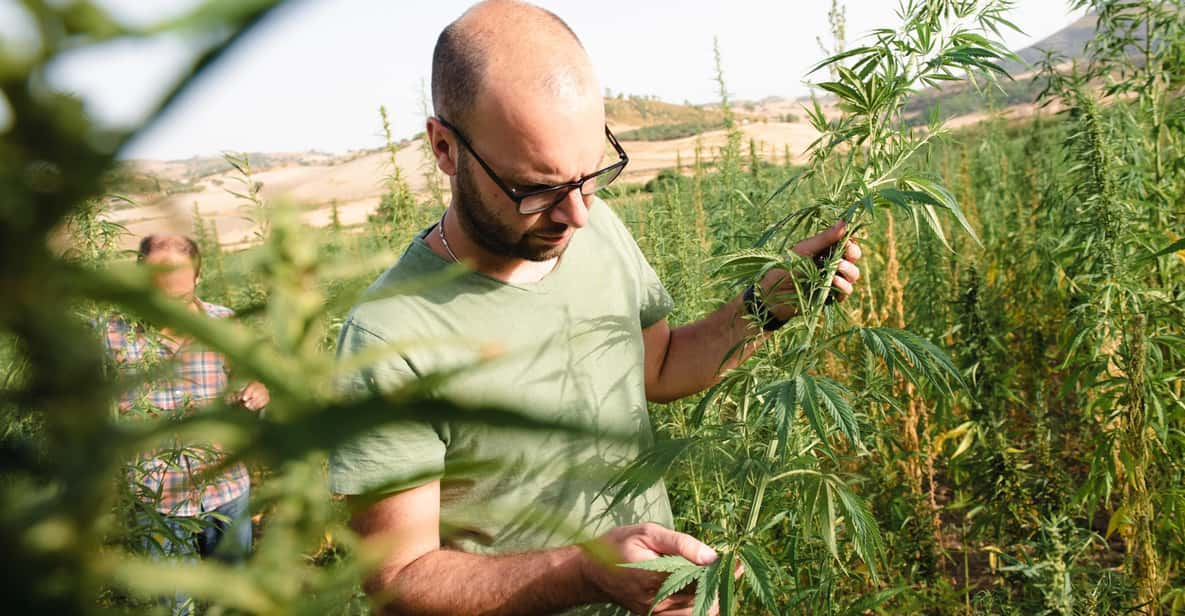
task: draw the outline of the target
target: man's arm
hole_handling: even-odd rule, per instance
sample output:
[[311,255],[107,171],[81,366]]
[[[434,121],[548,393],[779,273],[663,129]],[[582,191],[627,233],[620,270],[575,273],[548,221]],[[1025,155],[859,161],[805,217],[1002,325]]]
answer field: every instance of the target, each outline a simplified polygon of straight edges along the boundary
[[[644,330],[646,397],[652,402],[669,402],[704,390],[718,382],[725,372],[741,364],[759,348],[766,335],[760,327],[747,318],[742,296],[738,295],[722,307],[701,320],[672,329],[664,318]],[[849,241],[832,284],[840,299],[850,294],[861,273],[855,263],[861,258],[860,247]],[[841,221],[829,229],[794,246],[794,252],[804,257],[812,257],[843,239],[845,226]],[[785,273],[773,270],[760,283],[765,290],[764,297],[774,297],[773,290],[781,290]],[[770,310],[779,320],[793,317],[793,307],[787,304],[771,306]]]
[[267,406],[270,401],[270,394],[265,385],[258,381],[251,381],[240,390],[231,394],[228,398],[228,402],[232,404],[240,404],[250,411],[258,411]]
[[[395,493],[353,514],[351,525],[365,541],[384,549],[387,557],[366,584],[366,591],[381,605],[380,613],[389,615],[522,614],[548,614],[584,604],[616,603],[639,613],[646,613],[665,575],[602,564],[582,545],[504,556],[481,556],[442,548],[439,533],[439,481]],[[715,552],[690,536],[650,524],[616,528],[599,540],[600,550],[609,561],[634,562],[676,553],[703,565],[715,560]],[[682,592],[660,604],[654,614],[689,615],[694,596]]]

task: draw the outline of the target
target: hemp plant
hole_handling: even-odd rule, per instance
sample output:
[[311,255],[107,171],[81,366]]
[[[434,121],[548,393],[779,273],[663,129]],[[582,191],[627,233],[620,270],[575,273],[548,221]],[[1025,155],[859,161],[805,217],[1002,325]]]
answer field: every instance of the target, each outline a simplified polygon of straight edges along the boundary
[[[805,186],[810,192],[808,204],[788,212],[761,235],[754,248],[721,258],[719,274],[738,287],[761,279],[768,271],[781,270],[794,289],[763,300],[794,304],[798,316],[767,341],[759,355],[727,375],[705,395],[693,413],[694,432],[687,438],[663,441],[616,477],[617,499],[638,493],[679,460],[686,460],[692,476],[706,479],[693,493],[693,530],[715,545],[721,559],[703,568],[670,557],[635,566],[671,572],[660,596],[697,582],[695,615],[706,614],[716,594],[721,614],[732,614],[740,592],[775,614],[787,610],[834,611],[836,576],[859,569],[875,585],[882,542],[876,521],[845,475],[841,453],[866,455],[860,407],[897,404],[882,392],[849,390],[828,368],[834,362],[874,362],[925,394],[951,397],[962,385],[961,373],[936,345],[909,331],[884,327],[844,326],[844,313],[828,296],[843,250],[811,259],[786,256],[793,242],[842,218],[848,223],[842,246],[879,210],[896,207],[948,245],[939,211],[947,212],[973,238],[974,232],[951,192],[936,178],[915,170],[913,159],[944,132],[935,112],[926,130],[909,129],[903,108],[915,89],[961,78],[956,73],[1005,74],[999,62],[1010,55],[997,40],[1002,29],[1016,29],[1004,16],[1010,1],[906,0],[900,7],[902,27],[874,30],[864,44],[827,57],[814,70],[829,68],[835,77],[816,86],[833,95],[841,114],[833,118],[816,99],[808,117],[820,136],[812,146],[808,165],[774,192],[761,206],[770,208]],[[733,566],[737,560],[744,566],[741,582],[734,581]],[[775,559],[771,546],[785,546]],[[784,573],[773,565],[786,562]]]
[[387,191],[381,198],[378,208],[368,216],[368,225],[380,235],[384,237],[390,247],[397,247],[403,244],[407,230],[414,228],[411,221],[417,218],[417,201],[398,162],[399,145],[394,138],[388,112],[385,106],[380,106],[379,110],[385,141],[385,148],[388,158],[389,172],[383,180]]
[[1071,130],[1065,145],[1070,163],[1070,186],[1051,202],[1044,216],[1065,228],[1053,253],[1070,297],[1069,318],[1062,324],[1066,350],[1062,361],[1081,400],[1083,418],[1093,424],[1095,435],[1089,475],[1075,499],[1088,516],[1100,510],[1110,515],[1106,535],[1117,533],[1125,543],[1125,569],[1136,591],[1136,602],[1148,613],[1160,613],[1174,564],[1169,546],[1180,545],[1181,528],[1160,521],[1162,512],[1180,510],[1185,500],[1178,490],[1185,470],[1180,463],[1183,398],[1181,388],[1185,346],[1181,325],[1180,260],[1170,256],[1185,244],[1165,229],[1180,223],[1182,164],[1180,135],[1169,128],[1184,115],[1181,56],[1185,51],[1185,28],[1181,24],[1182,2],[1146,0],[1132,2],[1076,2],[1099,13],[1099,28],[1090,44],[1087,71],[1064,74],[1049,60],[1043,72],[1049,83],[1042,97],[1063,103]]

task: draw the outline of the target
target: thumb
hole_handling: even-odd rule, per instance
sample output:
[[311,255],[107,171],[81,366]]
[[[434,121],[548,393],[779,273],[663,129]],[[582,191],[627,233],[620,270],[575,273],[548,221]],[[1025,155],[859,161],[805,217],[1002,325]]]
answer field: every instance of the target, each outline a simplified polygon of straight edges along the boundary
[[846,221],[841,219],[826,230],[800,242],[793,247],[793,251],[803,257],[812,257],[822,252],[842,239],[846,226]]
[[705,565],[714,562],[718,556],[712,548],[689,535],[664,528],[658,526],[650,537],[653,550],[659,554],[668,555],[679,555],[698,565]]

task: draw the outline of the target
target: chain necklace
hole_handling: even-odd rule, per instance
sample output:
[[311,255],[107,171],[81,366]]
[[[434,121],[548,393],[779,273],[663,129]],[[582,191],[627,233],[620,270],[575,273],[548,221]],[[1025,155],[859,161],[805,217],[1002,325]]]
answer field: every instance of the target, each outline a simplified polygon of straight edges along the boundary
[[446,251],[453,261],[459,263],[460,259],[456,255],[451,248],[446,238],[444,230],[445,216],[448,210],[446,209],[441,218],[437,226],[438,231],[438,235]]

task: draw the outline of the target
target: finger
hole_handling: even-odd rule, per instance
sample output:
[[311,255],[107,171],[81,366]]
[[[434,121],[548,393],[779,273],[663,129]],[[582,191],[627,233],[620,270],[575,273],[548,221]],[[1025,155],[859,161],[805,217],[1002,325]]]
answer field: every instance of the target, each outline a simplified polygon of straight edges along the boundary
[[658,603],[654,611],[661,614],[677,613],[683,610],[691,610],[694,606],[694,595],[684,595],[676,594]]
[[714,562],[718,556],[712,548],[689,535],[654,525],[653,532],[648,533],[652,549],[660,554],[679,555],[698,565],[705,565]]
[[862,250],[858,244],[853,241],[849,241],[846,247],[844,257],[846,260],[854,262],[859,260],[862,256]]
[[860,278],[860,270],[855,264],[849,261],[844,260],[839,262],[836,273],[851,283],[857,282]]
[[853,289],[852,284],[842,277],[838,275],[833,278],[832,286],[840,293],[841,297],[846,297],[852,293]]
[[828,229],[816,235],[806,239],[795,245],[793,251],[802,256],[814,256],[842,239],[846,226],[846,221],[840,220]]

